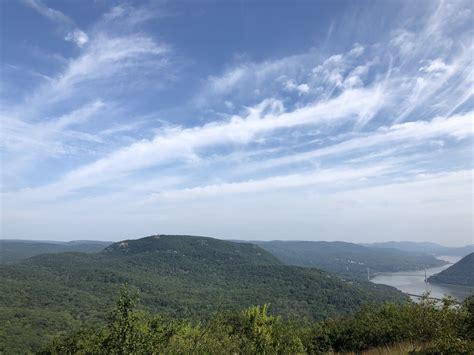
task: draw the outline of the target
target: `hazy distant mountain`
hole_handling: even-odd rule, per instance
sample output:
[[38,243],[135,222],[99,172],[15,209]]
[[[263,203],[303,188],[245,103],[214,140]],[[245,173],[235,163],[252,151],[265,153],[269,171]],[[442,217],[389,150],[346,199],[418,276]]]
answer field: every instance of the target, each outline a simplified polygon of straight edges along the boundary
[[[103,311],[112,307],[119,285],[126,283],[141,290],[142,303],[148,311],[169,313],[183,317],[199,318],[206,317],[220,309],[239,309],[256,304],[270,303],[274,312],[282,314],[306,316],[311,319],[321,319],[329,316],[351,312],[363,303],[405,299],[404,295],[391,287],[364,282],[345,282],[320,270],[285,265],[271,254],[256,245],[245,243],[238,243],[202,237],[161,235],[115,243],[97,254],[75,253],[41,254],[17,263],[0,265],[0,344],[6,340],[17,343],[25,340],[23,329],[37,323],[42,323],[34,337],[38,343],[60,332],[73,329],[84,322],[90,325],[102,322],[106,315]],[[14,316],[18,321],[6,322]]]
[[441,283],[465,286],[474,287],[474,252],[462,258],[460,261],[459,261],[448,268],[437,274],[432,276],[427,280],[430,282],[437,283]]
[[0,240],[0,264],[5,263],[10,263],[19,261],[36,255],[48,253],[73,252],[79,252],[94,253],[99,252],[112,243],[113,242],[91,241],[86,240],[80,241],[61,242],[49,241],[14,240]]
[[372,273],[381,272],[390,272],[414,270],[444,265],[448,262],[437,259],[433,256],[417,252],[405,251],[393,248],[375,248],[352,243],[342,242],[310,241],[276,241],[262,242],[260,241],[255,243],[271,253],[286,264],[307,267],[312,267],[327,271],[346,278],[367,278],[367,267]]
[[448,247],[440,245],[435,243],[429,242],[419,242],[403,241],[399,242],[395,241],[389,241],[391,242],[368,243],[360,244],[366,246],[380,248],[392,248],[410,252],[418,252],[430,254],[438,256],[446,255],[447,256],[458,256],[462,257],[474,252],[474,246],[473,244],[460,247]]

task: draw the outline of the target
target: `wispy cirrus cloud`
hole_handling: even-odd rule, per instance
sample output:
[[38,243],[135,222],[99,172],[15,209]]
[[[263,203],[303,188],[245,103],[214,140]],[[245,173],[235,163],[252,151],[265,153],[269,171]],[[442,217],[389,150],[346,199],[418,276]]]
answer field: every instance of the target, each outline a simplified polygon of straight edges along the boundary
[[[170,49],[168,45],[157,41],[153,38],[138,31],[116,33],[102,26],[102,22],[124,21],[129,16],[136,17],[136,13],[130,10],[114,19],[104,15],[102,21],[90,30],[89,37],[76,28],[69,35],[71,40],[79,41],[80,47],[75,56],[65,59],[55,74],[47,76],[30,92],[24,100],[5,102],[0,109],[0,114],[2,121],[2,142],[1,146],[5,170],[4,177],[12,176],[34,170],[35,166],[49,159],[56,159],[60,156],[94,155],[97,148],[107,150],[112,148],[101,148],[112,144],[118,131],[111,128],[126,123],[118,123],[111,117],[120,113],[120,106],[115,103],[117,96],[125,92],[135,93],[135,87],[168,75]],[[25,3],[45,17],[57,23],[62,30],[73,28],[74,22],[60,11],[49,8],[40,1],[30,0]],[[97,130],[110,133],[101,136]],[[100,112],[101,116],[99,120],[90,120],[97,117]],[[121,84],[126,79],[128,86]]]
[[[276,158],[272,158],[253,163],[254,167],[260,169],[274,167],[312,160],[328,156],[341,156],[348,153],[353,154],[357,152],[362,153],[368,150],[378,149],[389,146],[397,145],[412,146],[423,145],[433,139],[449,139],[462,140],[474,137],[473,124],[474,113],[472,111],[467,113],[446,118],[440,117],[436,117],[429,121],[418,121],[399,124],[395,124],[389,127],[381,127],[376,132],[367,133],[348,139],[346,139],[339,143],[325,146],[325,147],[296,154],[290,154]],[[392,151],[392,155],[396,155],[400,152]]]
[[334,91],[333,86],[337,85],[339,80],[343,81],[343,76],[352,66],[357,58],[364,49],[360,44],[356,44],[347,53],[334,55],[324,59],[324,55],[314,48],[310,49],[308,52],[261,62],[255,62],[245,61],[229,68],[220,75],[214,75],[207,78],[198,94],[194,97],[194,101],[198,106],[213,104],[220,99],[228,99],[238,103],[266,98],[280,92],[285,89],[299,93],[311,94],[310,98],[329,99]]
[[[394,69],[389,69],[384,75],[367,80],[369,69],[377,64],[377,59],[360,64],[361,56],[368,51],[358,42],[346,53],[333,55],[321,60],[321,64],[315,64],[314,51],[304,54],[261,63],[240,65],[226,72],[220,77],[210,77],[208,81],[210,93],[223,96],[230,94],[235,95],[235,90],[248,90],[248,82],[264,85],[278,76],[276,82],[282,88],[312,94],[311,101],[305,101],[304,106],[283,112],[283,100],[268,99],[251,107],[245,115],[233,115],[225,122],[214,122],[190,128],[175,127],[167,128],[150,140],[143,140],[122,148],[94,162],[70,172],[64,176],[63,183],[72,190],[105,182],[111,176],[126,174],[169,162],[184,161],[195,161],[206,157],[201,152],[213,147],[234,144],[246,144],[272,134],[276,130],[311,125],[339,126],[345,122],[352,122],[358,127],[365,125],[382,110],[402,100],[405,93],[402,83],[412,91],[413,102],[417,98],[419,89],[414,90],[408,85],[409,79],[389,73]],[[100,31],[80,56],[70,62],[65,71],[38,93],[39,101],[44,102],[43,92],[56,100],[80,88],[83,83],[110,78],[120,72],[137,66],[137,61],[162,56],[167,52],[167,47],[159,45],[149,38],[139,35],[111,38]],[[270,160],[262,165],[310,159],[326,154],[334,154],[362,147],[372,147],[385,141],[416,140],[416,136],[403,136],[404,131],[416,132],[419,128],[429,136],[434,133],[424,128],[455,122],[466,127],[466,119],[454,118],[429,124],[422,121],[412,125],[393,126],[387,133],[382,126],[379,132],[307,153],[285,156]],[[463,69],[465,63],[447,65],[438,58],[419,68],[419,72],[452,75]],[[126,15],[126,8],[116,7],[103,17],[109,22]],[[414,110],[412,103],[396,120]],[[135,17],[145,22],[148,18],[136,13]],[[292,75],[296,78],[304,78],[306,82],[292,80]],[[438,134],[450,134],[449,127]],[[425,90],[430,85],[424,84]],[[155,61],[154,67],[160,63]]]
[[114,82],[133,74],[138,67],[142,70],[133,80],[137,80],[139,75],[143,75],[147,72],[156,71],[164,68],[167,63],[168,46],[156,43],[153,39],[140,35],[134,35],[119,37],[110,37],[106,34],[98,33],[91,40],[78,57],[69,60],[64,70],[38,89],[28,100],[33,109],[37,111],[48,105],[52,105],[75,96],[80,98],[100,94],[100,90]]
[[36,11],[43,16],[55,22],[70,25],[74,24],[70,18],[60,11],[49,7],[44,4],[41,0],[23,0],[23,3],[27,5]]
[[173,190],[168,190],[158,193],[152,194],[146,203],[156,202],[163,200],[183,200],[207,197],[217,197],[225,195],[255,193],[283,189],[299,188],[330,183],[336,188],[338,184],[343,183],[346,187],[348,182],[354,184],[359,181],[375,177],[379,177],[394,171],[394,167],[389,164],[367,167],[361,167],[357,169],[345,168],[327,169],[320,171],[315,171],[308,173],[277,176],[256,180],[251,180],[236,182],[224,183],[202,186]]
[[[38,155],[43,150],[52,155],[63,152],[66,141],[70,141],[74,131],[72,127],[82,124],[99,113],[104,106],[103,102],[99,100],[88,104],[81,108],[59,117],[35,123],[29,123],[22,120],[9,117],[2,117],[2,132],[1,130],[2,141],[0,147],[10,152],[18,151],[23,153],[32,152]],[[88,139],[86,134],[82,135],[78,134],[77,139]]]
[[33,9],[46,18],[58,24],[60,27],[63,33],[65,33],[64,38],[67,41],[73,42],[79,47],[81,47],[87,43],[89,39],[87,34],[83,31],[77,27],[73,20],[62,12],[58,10],[51,8],[47,6],[40,0],[23,0],[24,3]]
[[[143,32],[138,28],[124,25],[130,23],[138,25],[158,16],[158,10],[150,6],[145,8],[126,5],[118,5],[99,17],[98,21],[88,29],[87,34],[79,29],[71,18],[60,11],[47,6],[40,0],[24,0],[23,2],[43,16],[58,24],[62,31],[67,27],[64,38],[69,41],[73,41],[80,47],[75,55],[62,58],[61,64],[55,74],[48,74],[46,82],[41,83],[31,91],[24,101],[15,106],[7,103],[2,111],[14,111],[16,117],[27,116],[31,119],[35,114],[61,104],[66,99],[78,101],[87,96],[89,100],[102,96],[102,100],[107,100],[104,89],[110,92],[113,87],[120,87],[124,85],[116,85],[125,79],[129,81],[130,86],[136,85],[137,81],[172,73],[163,69],[168,68],[170,49],[169,45]],[[25,105],[31,109],[25,110]],[[65,109],[70,109],[70,105]]]
[[351,121],[365,120],[376,112],[383,99],[374,100],[374,92],[378,92],[379,88],[349,90],[339,97],[327,102],[319,103],[289,112],[282,111],[282,105],[277,101],[271,100],[265,101],[254,107],[243,117],[233,116],[225,122],[208,124],[192,128],[171,127],[151,140],[143,140],[121,149],[101,159],[67,174],[60,183],[72,190],[101,183],[108,180],[112,177],[169,162],[184,161],[193,161],[201,158],[198,151],[220,145],[237,144],[246,144],[262,135],[270,134],[275,130],[308,125],[331,125],[338,124],[340,120]]

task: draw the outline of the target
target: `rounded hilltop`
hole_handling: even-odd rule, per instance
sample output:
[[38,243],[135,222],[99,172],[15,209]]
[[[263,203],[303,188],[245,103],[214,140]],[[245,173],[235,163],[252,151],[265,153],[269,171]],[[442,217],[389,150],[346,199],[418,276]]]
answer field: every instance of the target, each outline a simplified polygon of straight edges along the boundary
[[159,234],[136,239],[124,240],[112,244],[103,250],[102,254],[113,255],[158,254],[161,256],[170,256],[192,258],[196,258],[209,261],[227,263],[235,263],[275,265],[281,263],[278,259],[268,252],[256,245],[248,243],[238,243],[207,237],[183,235],[163,235]]

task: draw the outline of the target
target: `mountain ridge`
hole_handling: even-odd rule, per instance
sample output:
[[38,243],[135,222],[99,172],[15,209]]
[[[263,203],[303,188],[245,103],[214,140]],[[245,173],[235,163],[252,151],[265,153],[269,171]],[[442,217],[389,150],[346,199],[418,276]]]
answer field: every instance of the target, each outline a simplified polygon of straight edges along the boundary
[[361,245],[377,248],[393,248],[398,249],[403,251],[414,252],[421,252],[427,254],[431,254],[437,256],[459,256],[464,257],[470,253],[474,252],[474,244],[469,244],[464,246],[458,247],[449,247],[445,246],[435,243],[431,242],[395,241],[387,241],[389,242],[363,243]]
[[414,252],[407,252],[396,249],[388,248],[373,248],[353,243],[345,242],[310,241],[271,241],[267,242],[257,242],[256,244],[268,251],[286,264],[291,265],[321,269],[339,276],[343,278],[354,279],[367,279],[367,267],[373,272],[390,272],[414,270],[445,265],[447,262],[426,254]]
[[429,282],[436,283],[456,285],[469,287],[474,288],[474,253],[472,253],[467,255],[457,262],[452,265],[446,269],[435,275],[430,276],[428,279]]

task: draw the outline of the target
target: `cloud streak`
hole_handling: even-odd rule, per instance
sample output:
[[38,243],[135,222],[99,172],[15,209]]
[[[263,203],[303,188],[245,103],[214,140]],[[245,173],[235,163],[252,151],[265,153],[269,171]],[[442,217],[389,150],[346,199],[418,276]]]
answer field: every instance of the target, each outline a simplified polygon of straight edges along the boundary
[[33,9],[46,18],[58,24],[62,29],[62,31],[66,31],[65,40],[75,43],[79,47],[84,46],[88,41],[88,35],[76,26],[73,20],[60,11],[49,7],[45,5],[42,1],[38,0],[22,0],[25,4]]
[[[280,129],[309,125],[333,125],[342,120],[357,121],[370,119],[371,115],[375,114],[382,99],[378,93],[379,88],[370,88],[347,91],[336,99],[321,103],[317,103],[291,112],[278,112],[282,109],[281,102],[268,100],[250,109],[248,114],[244,117],[234,116],[224,123],[212,123],[193,128],[184,128],[177,127],[169,128],[162,134],[158,135],[152,140],[145,140],[135,143],[93,163],[80,168],[66,175],[62,183],[74,189],[92,185],[106,181],[114,176],[127,173],[159,164],[179,160],[190,161],[198,159],[199,150],[218,145],[239,144],[247,144],[263,134],[268,134]],[[372,99],[379,96],[378,100]]]
[[323,171],[303,174],[298,174],[278,176],[257,180],[253,180],[231,183],[225,183],[174,190],[170,190],[155,194],[147,201],[148,203],[155,202],[162,200],[183,200],[210,197],[221,197],[226,195],[256,193],[275,190],[286,189],[299,188],[316,185],[326,185],[331,183],[332,187],[336,188],[338,184],[350,182],[352,183],[374,177],[379,177],[385,174],[393,171],[393,167],[386,163],[385,165],[370,167],[363,167],[356,169],[327,169]]

